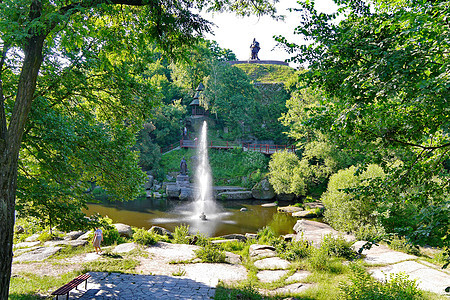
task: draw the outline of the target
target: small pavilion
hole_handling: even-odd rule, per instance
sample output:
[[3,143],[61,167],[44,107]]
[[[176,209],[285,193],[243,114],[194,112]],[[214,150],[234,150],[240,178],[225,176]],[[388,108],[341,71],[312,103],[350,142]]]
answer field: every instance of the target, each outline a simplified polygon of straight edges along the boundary
[[191,108],[191,112],[192,116],[203,116],[208,115],[208,113],[200,104],[199,98],[201,93],[204,89],[204,85],[201,83],[200,83],[197,88],[193,98],[193,100],[189,105]]

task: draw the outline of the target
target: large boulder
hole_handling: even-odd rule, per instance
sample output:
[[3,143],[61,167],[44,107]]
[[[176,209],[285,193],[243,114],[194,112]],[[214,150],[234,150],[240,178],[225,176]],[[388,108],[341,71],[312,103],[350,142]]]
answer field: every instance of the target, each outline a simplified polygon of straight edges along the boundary
[[241,200],[252,199],[252,192],[250,191],[236,191],[234,192],[225,192],[218,194],[218,199],[229,200]]
[[64,238],[64,240],[75,240],[77,239],[85,233],[84,231],[72,231],[68,233],[67,233]]
[[252,189],[252,194],[253,198],[260,200],[269,200],[274,198],[275,197],[275,193],[273,188],[269,181],[265,178],[254,186]]
[[301,207],[293,206],[286,206],[284,207],[278,207],[277,210],[278,212],[282,212],[291,214],[297,212],[305,210]]
[[152,175],[147,175],[147,179],[144,186],[145,190],[150,190],[152,187],[153,186],[154,178]]
[[170,238],[172,239],[173,237],[172,233],[168,230],[162,227],[158,226],[153,226],[147,231],[149,232],[153,232],[159,235],[166,235]]
[[182,200],[186,200],[184,201],[190,200],[194,198],[193,195],[193,190],[191,188],[185,187],[181,187],[180,190],[179,199]]
[[167,183],[166,186],[166,193],[167,197],[172,198],[179,198],[181,191],[181,189],[179,185],[175,183]]
[[283,194],[278,194],[276,195],[276,199],[280,201],[293,201],[295,198],[295,194],[291,194],[293,193],[286,194],[282,193]]
[[133,232],[131,226],[125,224],[119,223],[115,223],[117,224],[113,224],[113,225],[117,230],[119,232],[120,236],[128,237],[132,237],[133,236]]
[[46,259],[53,255],[61,250],[61,247],[38,247],[38,248],[14,258],[14,262],[35,261],[41,261]]
[[237,240],[245,242],[247,241],[247,237],[245,235],[241,234],[229,234],[221,236],[220,237],[220,238],[233,240]]

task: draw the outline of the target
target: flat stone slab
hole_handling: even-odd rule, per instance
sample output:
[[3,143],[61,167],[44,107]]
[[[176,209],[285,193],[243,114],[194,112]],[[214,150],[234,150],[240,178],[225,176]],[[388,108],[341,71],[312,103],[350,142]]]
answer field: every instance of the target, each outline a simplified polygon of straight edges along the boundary
[[270,270],[276,270],[285,269],[289,268],[290,264],[287,260],[282,259],[278,257],[268,257],[270,258],[265,258],[254,262],[255,267],[261,270],[265,270],[269,269]]
[[73,247],[77,247],[86,245],[89,242],[86,240],[61,240],[59,241],[48,241],[44,243],[44,246],[49,247],[54,247],[60,245],[65,245]]
[[299,283],[295,283],[282,287],[278,288],[274,290],[262,290],[261,292],[266,295],[269,296],[276,296],[274,295],[282,296],[288,294],[295,294],[300,293],[313,286],[315,286],[313,284]]
[[247,272],[246,268],[240,265],[219,264],[203,263],[198,263],[196,264],[188,264],[183,267],[186,273],[183,277],[185,277],[200,283],[202,283],[211,288],[215,288],[220,281],[227,283],[229,283],[246,280],[247,276]]
[[67,233],[64,238],[66,240],[74,240],[78,238],[86,232],[83,231],[72,231],[68,233]]
[[311,275],[311,272],[302,270],[303,271],[298,271],[286,279],[286,282],[291,282],[296,281],[294,282],[302,281],[310,275]]
[[77,238],[77,240],[87,240],[93,237],[93,230],[91,230],[87,232]]
[[317,217],[317,214],[312,210],[308,210],[304,211],[300,211],[292,213],[293,218],[294,217],[303,218],[312,218]]
[[280,212],[289,213],[291,214],[296,212],[303,211],[304,209],[300,207],[290,206],[286,206],[284,207],[279,207],[276,209]]
[[[362,254],[365,256],[364,261],[370,264],[392,264],[407,260],[412,260],[417,259],[417,256],[411,255],[401,252],[393,250],[384,245],[381,244],[377,246],[373,246],[368,250],[363,250]],[[353,244],[352,248],[356,251],[363,246],[367,242],[363,241],[358,241]]]
[[126,243],[118,245],[113,249],[113,251],[111,252],[118,253],[127,253],[135,249],[136,249],[137,245],[134,243]]
[[18,243],[13,245],[13,249],[22,248],[24,248],[33,247],[38,245],[42,242],[38,241],[33,241],[35,242],[24,242]]
[[297,234],[295,240],[305,239],[313,243],[314,246],[319,247],[322,240],[325,235],[330,234],[333,236],[341,236],[348,241],[353,241],[355,238],[351,235],[343,234],[335,230],[330,226],[324,223],[302,219],[298,221],[294,226],[294,230]]
[[23,241],[27,242],[32,242],[37,241],[40,235],[41,234],[34,234],[28,237]]
[[282,277],[286,275],[289,272],[286,270],[265,270],[258,272],[256,275],[259,280],[260,281],[266,283],[273,282],[278,280]]
[[414,261],[407,261],[383,267],[371,269],[370,272],[376,279],[381,280],[385,280],[386,276],[388,276],[388,279],[390,274],[394,274],[402,272],[409,276],[409,279],[413,279],[417,280],[418,286],[420,289],[440,294],[445,294],[445,289],[450,286],[450,275],[442,271],[426,266]]
[[61,247],[39,247],[31,251],[25,253],[17,257],[14,257],[13,260],[15,262],[36,261],[40,261],[44,260],[48,258],[56,253],[61,250]]
[[230,264],[234,264],[237,265],[242,263],[242,259],[240,255],[230,252],[225,252],[226,256],[225,261]]
[[250,191],[235,191],[231,192],[223,192],[218,194],[217,198],[221,199],[232,200],[241,200],[252,199],[252,192]]
[[157,242],[157,243],[147,248],[146,250],[149,254],[153,254],[155,258],[161,259],[163,261],[183,261],[193,259],[196,257],[194,251],[200,248],[199,246],[183,244],[174,244],[162,242]]
[[261,207],[276,207],[277,205],[277,203],[273,202],[271,203],[266,203],[261,205]]
[[253,259],[257,259],[271,257],[275,257],[276,255],[275,249],[273,246],[256,244],[252,244],[249,248],[249,254]]
[[239,242],[239,240],[237,239],[224,239],[222,240],[214,240],[210,242],[213,244],[222,244],[232,242]]

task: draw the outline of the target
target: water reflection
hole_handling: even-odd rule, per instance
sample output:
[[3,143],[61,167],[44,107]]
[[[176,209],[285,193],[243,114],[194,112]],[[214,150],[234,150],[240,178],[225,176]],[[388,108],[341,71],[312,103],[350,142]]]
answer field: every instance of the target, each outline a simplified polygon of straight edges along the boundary
[[[100,204],[89,204],[87,214],[99,213],[100,215],[107,216],[117,223],[123,223],[140,228],[144,228],[148,229],[154,225],[161,226],[171,231],[177,226],[182,224],[189,225],[192,233],[201,232],[209,236],[217,236],[234,233],[255,233],[261,228],[269,224],[274,228],[277,233],[282,234],[292,233],[294,225],[297,219],[285,214],[278,214],[276,207],[260,207],[265,201],[220,201],[221,209],[216,215],[208,215],[206,221],[202,221],[198,215],[193,215],[190,203],[180,201],[163,199],[152,199],[142,198],[137,200],[129,202],[109,202],[105,201]],[[247,211],[239,211],[243,207],[247,208]]]

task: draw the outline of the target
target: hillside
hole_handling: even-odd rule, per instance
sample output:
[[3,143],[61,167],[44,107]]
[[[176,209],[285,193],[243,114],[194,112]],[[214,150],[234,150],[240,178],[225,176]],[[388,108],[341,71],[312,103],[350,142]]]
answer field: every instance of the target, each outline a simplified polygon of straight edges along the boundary
[[260,64],[252,63],[250,64],[238,64],[234,66],[242,70],[251,78],[252,82],[257,83],[281,83],[286,84],[295,74],[296,70],[288,66],[280,65],[276,65]]

